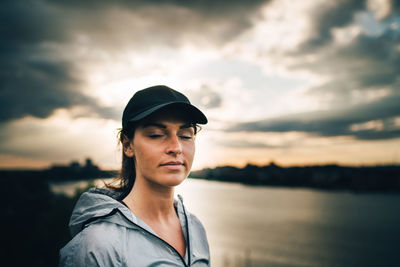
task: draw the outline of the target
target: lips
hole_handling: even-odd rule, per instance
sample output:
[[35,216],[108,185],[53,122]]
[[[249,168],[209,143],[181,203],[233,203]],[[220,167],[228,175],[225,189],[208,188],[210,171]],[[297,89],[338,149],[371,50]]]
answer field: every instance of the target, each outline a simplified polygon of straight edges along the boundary
[[179,161],[171,161],[164,163],[160,164],[160,166],[176,166],[183,165],[183,162]]
[[170,161],[168,162],[167,162],[160,164],[160,167],[169,171],[175,172],[180,171],[182,171],[184,168],[184,163],[180,161]]

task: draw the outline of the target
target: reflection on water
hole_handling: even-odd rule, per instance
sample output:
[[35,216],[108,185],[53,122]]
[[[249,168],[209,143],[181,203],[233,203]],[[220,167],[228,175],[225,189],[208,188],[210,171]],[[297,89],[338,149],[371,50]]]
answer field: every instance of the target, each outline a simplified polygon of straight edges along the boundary
[[[236,184],[189,179],[177,188],[176,193],[181,194],[188,209],[202,221],[207,231],[211,250],[212,266],[339,266],[400,266],[400,258],[397,253],[400,239],[400,214],[398,210],[400,203],[400,195],[368,194],[356,194],[344,192],[330,192],[299,189],[252,187]],[[74,184],[63,185],[69,192],[73,192]],[[52,190],[62,190],[53,185]],[[82,187],[87,185],[75,184]]]
[[78,190],[82,190],[86,188],[90,185],[92,185],[98,187],[102,187],[104,184],[104,182],[108,183],[113,179],[96,179],[98,180],[88,181],[85,180],[81,181],[74,181],[56,182],[50,183],[50,188],[53,193],[60,193],[66,195],[70,197],[73,197]]
[[400,239],[400,215],[399,211],[400,195],[366,194],[355,194],[343,192],[329,192],[300,189],[252,187],[235,184],[196,180],[188,180],[176,190],[184,197],[185,205],[201,219],[207,230],[213,258],[213,266],[400,266],[400,257],[397,252]]

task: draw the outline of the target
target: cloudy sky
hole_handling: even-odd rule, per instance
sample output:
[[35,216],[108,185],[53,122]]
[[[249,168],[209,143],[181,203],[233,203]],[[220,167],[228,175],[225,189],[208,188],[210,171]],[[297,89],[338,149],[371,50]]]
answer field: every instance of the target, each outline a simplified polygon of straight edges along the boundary
[[195,169],[225,164],[243,165],[247,163],[266,164],[272,161],[282,165],[317,164],[331,163],[364,165],[369,164],[400,163],[400,1],[380,0],[295,1],[285,0],[218,1],[204,0],[185,1],[173,0],[134,1],[122,0],[93,0],[89,1],[67,0],[48,1],[44,0],[20,1],[7,0],[0,3],[0,32],[2,39],[0,46],[0,168],[40,168],[90,157],[103,168],[118,168],[121,157],[116,138],[123,108],[134,92],[152,85],[165,84],[186,94],[192,102],[205,112],[210,121],[198,135]]

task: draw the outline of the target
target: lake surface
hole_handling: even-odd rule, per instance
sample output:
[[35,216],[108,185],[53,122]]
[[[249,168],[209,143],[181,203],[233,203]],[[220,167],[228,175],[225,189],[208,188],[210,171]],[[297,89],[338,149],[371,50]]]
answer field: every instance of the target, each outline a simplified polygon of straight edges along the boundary
[[[210,246],[213,267],[232,266],[319,266],[400,266],[400,195],[368,193],[358,194],[347,192],[338,192],[266,187],[252,187],[239,184],[189,179],[177,188],[176,192],[183,196],[185,207],[202,221],[206,229]],[[53,185],[52,190],[59,192],[74,192],[74,186],[83,187],[84,183],[74,183]]]

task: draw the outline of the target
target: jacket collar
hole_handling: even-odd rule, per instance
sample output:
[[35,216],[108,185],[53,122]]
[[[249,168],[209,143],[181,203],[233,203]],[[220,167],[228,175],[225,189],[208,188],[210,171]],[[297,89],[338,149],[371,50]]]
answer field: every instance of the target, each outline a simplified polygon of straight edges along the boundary
[[[108,222],[113,223],[132,229],[138,229],[139,226],[155,235],[157,235],[146,223],[139,218],[127,207],[116,199],[119,199],[120,193],[113,190],[102,188],[92,188],[81,195],[73,211],[69,224],[70,230],[72,237],[79,233],[84,227],[100,219]],[[178,199],[174,199],[174,205],[177,211],[177,212],[185,238],[187,241],[186,226],[188,216],[185,215],[185,210],[182,197],[178,194]]]

